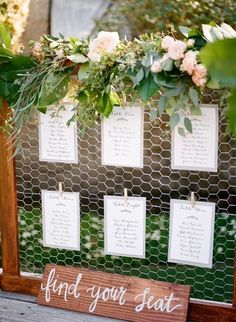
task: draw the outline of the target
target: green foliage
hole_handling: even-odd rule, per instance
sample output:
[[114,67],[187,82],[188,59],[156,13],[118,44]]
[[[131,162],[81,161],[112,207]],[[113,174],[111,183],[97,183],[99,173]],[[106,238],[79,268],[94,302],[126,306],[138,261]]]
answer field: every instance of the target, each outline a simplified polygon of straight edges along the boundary
[[4,48],[10,49],[11,45],[11,38],[10,33],[4,24],[0,23],[0,45]]
[[236,39],[225,39],[223,40],[217,41],[211,44],[209,44],[204,48],[202,50],[200,54],[201,59],[206,66],[213,79],[217,79],[222,85],[227,86],[236,86]]
[[200,55],[201,59],[208,69],[209,73],[217,86],[222,85],[230,89],[228,100],[228,109],[227,114],[229,121],[229,128],[235,137],[236,135],[236,57],[236,39],[223,39],[207,45],[206,47],[201,50]]
[[102,30],[119,31],[120,34],[127,34],[127,30],[130,30],[132,38],[133,37],[143,33],[149,33],[159,31],[165,31],[168,26],[172,24],[176,27],[180,25],[186,26],[192,28],[192,26],[200,27],[202,23],[207,23],[214,20],[217,24],[226,21],[234,27],[236,27],[236,2],[229,0],[200,0],[202,1],[182,0],[178,1],[174,0],[113,0],[111,8],[109,8],[107,13],[102,20],[97,21],[97,29]]

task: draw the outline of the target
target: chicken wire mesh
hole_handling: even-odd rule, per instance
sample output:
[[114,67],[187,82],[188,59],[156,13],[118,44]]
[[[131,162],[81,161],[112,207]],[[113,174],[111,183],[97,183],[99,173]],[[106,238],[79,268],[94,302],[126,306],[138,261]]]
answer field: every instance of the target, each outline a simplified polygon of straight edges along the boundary
[[[145,110],[144,135],[144,169],[123,168],[101,165],[101,129],[100,125],[88,130],[82,138],[78,132],[79,164],[71,164],[39,162],[37,118],[25,127],[21,136],[21,140],[24,154],[16,156],[16,168],[19,214],[20,259],[22,272],[42,273],[47,263],[54,263],[62,265],[73,265],[103,271],[183,284],[191,285],[191,298],[232,303],[233,282],[234,252],[236,233],[236,166],[235,162],[236,154],[236,145],[232,138],[225,134],[227,125],[221,110],[219,120],[219,135],[218,172],[214,173],[194,171],[172,170],[170,166],[171,154],[170,134],[167,130],[166,116],[157,124],[151,124],[149,112]],[[193,190],[196,194],[197,200],[216,202],[216,216],[214,240],[213,269],[171,263],[167,263],[169,226],[169,211],[170,199],[187,199]],[[141,259],[104,255],[103,210],[103,195],[122,195],[125,187],[129,190],[129,195],[147,197],[146,244],[146,259]],[[43,247],[42,238],[41,189],[58,190],[58,182],[62,182],[65,192],[80,192],[81,222],[81,251],[65,250]],[[205,97],[206,103],[218,104],[218,98],[212,94]]]

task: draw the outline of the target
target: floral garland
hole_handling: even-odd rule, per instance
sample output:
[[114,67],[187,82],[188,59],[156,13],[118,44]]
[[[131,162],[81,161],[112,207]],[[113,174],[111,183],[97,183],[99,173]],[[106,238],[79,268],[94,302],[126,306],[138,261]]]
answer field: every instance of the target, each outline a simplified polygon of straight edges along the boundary
[[109,117],[114,106],[119,105],[124,106],[127,102],[140,100],[150,111],[151,117],[154,121],[164,113],[169,115],[171,129],[178,125],[180,135],[185,135],[186,131],[192,132],[191,119],[185,115],[200,115],[199,103],[206,88],[220,88],[220,84],[209,76],[205,67],[201,62],[200,50],[209,42],[213,42],[218,39],[236,37],[236,33],[227,23],[220,26],[203,25],[203,32],[180,26],[180,30],[184,36],[183,40],[176,39],[174,31],[165,36],[158,33],[149,35],[143,35],[132,41],[124,40],[120,41],[118,33],[114,32],[100,32],[96,38],[90,41],[89,39],[83,41],[73,38],[67,40],[62,37],[43,36],[40,41],[31,43],[32,49],[31,56],[14,55],[10,50],[8,41],[4,43],[4,39],[8,39],[6,29],[0,48],[0,95],[8,101],[13,111],[13,120],[15,128],[15,135],[18,135],[25,121],[35,109],[45,113],[48,106],[62,101],[66,96],[75,101],[74,116],[67,122],[78,121],[82,130],[95,124],[99,116]]
[[12,37],[12,49],[14,52],[18,52],[21,48],[21,42],[20,42],[22,35],[25,30],[27,20],[29,12],[29,10],[30,0],[0,0],[0,23],[4,23],[9,29],[11,31]]

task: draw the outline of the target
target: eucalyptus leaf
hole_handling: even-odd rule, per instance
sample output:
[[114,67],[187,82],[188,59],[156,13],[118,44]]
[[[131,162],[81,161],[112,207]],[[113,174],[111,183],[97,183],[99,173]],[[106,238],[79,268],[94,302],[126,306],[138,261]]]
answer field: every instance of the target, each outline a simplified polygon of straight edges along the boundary
[[88,61],[89,59],[85,56],[79,53],[78,53],[71,55],[67,56],[67,60],[68,59],[73,62],[76,63],[84,63]]
[[184,124],[185,128],[189,131],[188,132],[192,133],[192,124],[191,120],[187,117],[185,117],[184,120]]
[[161,117],[166,107],[167,101],[168,101],[166,96],[162,95],[159,100],[158,104],[159,110],[159,114]]
[[165,71],[171,71],[174,67],[174,61],[170,58],[168,58],[162,65],[162,69]]
[[151,74],[149,74],[148,78],[142,80],[138,86],[137,87],[138,92],[142,100],[146,101],[150,98],[156,93],[159,88],[159,86],[155,83],[153,78]]
[[157,119],[158,115],[158,109],[157,108],[153,108],[152,110],[151,108],[150,114],[150,118],[151,122],[153,122]]
[[173,113],[175,114],[171,115],[170,120],[170,126],[172,130],[176,127],[175,126],[179,123],[180,119],[180,117],[178,113]]
[[185,137],[185,135],[186,137],[185,132],[183,127],[178,127],[178,132],[180,136]]
[[195,107],[198,107],[199,105],[199,98],[198,91],[192,87],[189,89],[189,96],[191,100]]

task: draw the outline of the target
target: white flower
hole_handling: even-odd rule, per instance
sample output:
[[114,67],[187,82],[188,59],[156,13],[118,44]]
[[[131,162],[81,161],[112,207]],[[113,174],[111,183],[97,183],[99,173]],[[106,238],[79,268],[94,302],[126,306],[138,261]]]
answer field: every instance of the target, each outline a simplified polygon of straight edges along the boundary
[[63,48],[59,48],[61,49],[55,50],[56,56],[58,59],[62,59],[65,55]]
[[189,40],[188,38],[187,45],[189,47],[193,47],[195,43],[195,40],[190,38]]
[[119,42],[119,34],[116,32],[109,32],[101,31],[95,39],[90,42],[88,56],[90,60],[95,62],[99,62],[103,53],[110,53],[114,51]]
[[174,60],[178,60],[182,58],[183,58],[185,50],[187,49],[187,45],[182,41],[177,40],[173,42],[175,43],[170,44],[168,51],[169,57],[173,59]]
[[221,26],[221,30],[223,33],[226,39],[227,38],[236,38],[236,31],[229,25],[225,23],[222,23]]
[[163,49],[167,51],[168,51],[168,50],[170,46],[171,45],[175,42],[174,38],[170,36],[166,36],[162,39],[161,48]]
[[221,26],[216,25],[216,26],[207,25],[205,24],[202,25],[203,34],[205,38],[208,42],[213,42],[220,39],[229,38],[236,38],[236,31],[230,26],[228,24],[222,23]]
[[192,75],[195,68],[197,64],[197,58],[198,51],[193,51],[191,50],[186,53],[185,54],[182,63],[180,67],[181,70],[186,72],[190,75]]
[[156,60],[158,61],[154,61],[151,67],[151,71],[154,73],[158,73],[158,72],[162,71],[162,66],[160,60]]

